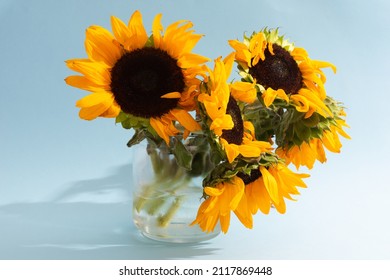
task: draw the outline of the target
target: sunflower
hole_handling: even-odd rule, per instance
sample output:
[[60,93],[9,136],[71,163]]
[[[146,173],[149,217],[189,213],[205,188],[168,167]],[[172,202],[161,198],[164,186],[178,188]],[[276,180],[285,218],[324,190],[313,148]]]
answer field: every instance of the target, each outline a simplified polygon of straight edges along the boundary
[[230,40],[229,44],[235,51],[235,58],[238,63],[241,70],[241,74],[245,80],[251,82],[255,81],[259,88],[264,105],[268,107],[272,105],[276,99],[286,107],[293,106],[297,111],[305,113],[305,118],[309,118],[315,111],[326,118],[333,115],[324,102],[326,95],[324,85],[326,77],[320,68],[331,67],[335,73],[336,67],[331,63],[310,59],[306,51],[302,48],[295,47],[281,36],[278,35],[278,29],[270,30],[264,29],[241,42],[237,40]]
[[228,85],[227,80],[231,72],[234,56],[234,52],[223,60],[219,58],[215,60],[215,66],[213,71],[209,69],[210,75],[205,86],[206,90],[200,94],[198,98],[199,102],[203,104],[205,112],[210,120],[209,129],[216,135],[216,140],[225,151],[227,158],[230,163],[234,161],[239,155],[246,157],[259,157],[261,153],[272,150],[270,142],[257,141],[254,136],[254,129],[253,124],[249,121],[244,121],[239,107],[237,101],[252,103],[256,100],[256,92],[255,85],[241,82],[236,82]]
[[220,183],[213,187],[205,187],[204,191],[207,196],[199,208],[196,219],[191,224],[198,224],[203,231],[212,232],[218,221],[220,221],[222,232],[227,233],[230,223],[230,216],[232,211],[246,228],[253,228],[253,220],[252,215],[259,210],[265,214],[269,213],[271,206],[274,206],[279,213],[285,213],[286,209],[285,198],[293,200],[292,195],[299,195],[298,187],[307,187],[302,179],[310,176],[306,174],[298,174],[293,172],[282,163],[278,163],[275,165],[263,166],[253,169],[249,174],[239,173],[230,180]]
[[177,121],[188,131],[200,130],[200,126],[192,117],[189,111],[194,110],[196,105],[194,98],[197,94],[200,82],[196,77],[204,75],[205,68],[203,64],[210,59],[190,52],[203,35],[193,33],[191,21],[179,21],[169,25],[163,34],[164,29],[161,23],[161,14],[157,15],[153,21],[152,34],[149,38],[142,23],[142,14],[136,10],[131,17],[127,25],[113,15],[111,19],[112,33],[100,26],[91,26],[86,31],[85,46],[88,58],[84,59],[72,59],[65,62],[70,69],[82,74],[67,77],[65,81],[69,85],[92,92],[77,102],[76,106],[80,108],[79,117],[86,120],[92,120],[98,117],[115,118],[121,111],[131,116],[140,117],[149,120],[150,126],[168,143],[170,137],[179,132],[172,123]]

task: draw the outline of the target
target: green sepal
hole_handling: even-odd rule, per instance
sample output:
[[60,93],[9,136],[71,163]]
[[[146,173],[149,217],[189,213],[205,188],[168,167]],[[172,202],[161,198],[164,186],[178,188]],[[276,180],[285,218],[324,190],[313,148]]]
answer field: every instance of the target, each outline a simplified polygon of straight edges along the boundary
[[147,40],[144,47],[154,47],[154,39],[153,35],[151,35],[147,38],[149,39]]
[[309,140],[311,135],[311,131],[309,127],[305,126],[302,122],[296,122],[294,125],[294,131],[299,139],[303,141],[307,141]]
[[115,120],[115,123],[121,123],[127,119],[128,117],[128,115],[122,111],[120,111],[120,112],[117,116]]
[[313,113],[309,118],[304,118],[302,119],[302,123],[306,126],[310,128],[313,128],[317,126],[320,121],[319,115],[317,113]]

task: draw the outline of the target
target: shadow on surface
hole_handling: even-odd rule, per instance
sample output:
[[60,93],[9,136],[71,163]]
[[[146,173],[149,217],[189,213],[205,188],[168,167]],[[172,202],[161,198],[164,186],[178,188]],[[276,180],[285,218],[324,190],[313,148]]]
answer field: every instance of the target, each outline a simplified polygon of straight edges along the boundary
[[215,253],[219,249],[209,248],[209,242],[187,245],[178,245],[166,244],[150,240],[140,235],[134,226],[131,219],[131,191],[130,187],[131,177],[130,173],[131,165],[126,165],[115,169],[113,173],[103,178],[76,182],[48,201],[35,203],[17,203],[0,206],[0,249],[0,259],[183,259],[206,256]]

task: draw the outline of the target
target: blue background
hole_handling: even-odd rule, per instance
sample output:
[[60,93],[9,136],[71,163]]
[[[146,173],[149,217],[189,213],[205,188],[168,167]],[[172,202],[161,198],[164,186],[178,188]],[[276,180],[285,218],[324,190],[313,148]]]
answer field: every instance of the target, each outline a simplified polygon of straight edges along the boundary
[[[100,1],[0,0],[0,259],[287,259],[390,259],[390,215],[389,152],[390,134],[388,108],[389,87],[390,4],[385,0],[362,1],[264,0],[234,0]],[[131,150],[125,146],[132,133],[114,125],[113,119],[100,119],[90,122],[79,120],[75,102],[87,93],[65,85],[63,79],[73,73],[65,67],[65,59],[86,57],[84,47],[85,29],[93,23],[110,29],[109,19],[112,14],[126,22],[135,9],[140,9],[147,30],[151,30],[151,24],[155,14],[162,13],[164,26],[181,19],[191,20],[195,25],[195,31],[206,35],[196,47],[195,52],[213,58],[228,54],[231,50],[227,43],[228,39],[241,39],[243,32],[250,32],[266,27],[277,27],[298,46],[305,47],[311,58],[332,62],[339,68],[336,75],[327,69],[327,93],[346,104],[352,141],[343,140],[342,154],[328,154],[328,164],[318,164],[307,181],[309,188],[302,191],[297,202],[289,202],[287,214],[256,215],[254,230],[246,230],[234,218],[228,234],[219,236],[209,242],[188,246],[169,246],[143,239],[137,235],[131,221]]]

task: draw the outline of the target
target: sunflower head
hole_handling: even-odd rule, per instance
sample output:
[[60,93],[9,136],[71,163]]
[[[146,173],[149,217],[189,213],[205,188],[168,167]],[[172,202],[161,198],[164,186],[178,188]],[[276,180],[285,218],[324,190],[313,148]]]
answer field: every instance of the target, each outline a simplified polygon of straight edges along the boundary
[[229,41],[235,52],[235,57],[243,82],[250,84],[255,82],[258,93],[258,101],[252,106],[247,106],[244,111],[245,118],[254,124],[258,139],[268,139],[274,137],[279,155],[284,157],[288,162],[295,162],[296,166],[305,165],[311,169],[315,160],[324,162],[326,158],[321,143],[331,151],[339,152],[341,145],[337,135],[349,136],[343,131],[342,126],[346,126],[345,121],[339,112],[343,111],[343,107],[326,94],[325,85],[326,77],[321,68],[329,67],[336,71],[335,66],[330,63],[311,59],[306,50],[295,46],[278,33],[278,29],[264,29],[258,32],[254,32],[251,36],[244,36],[243,41],[233,40]]
[[277,107],[290,108],[305,113],[308,118],[315,112],[319,113],[325,117],[331,116],[331,113],[324,103],[326,96],[324,85],[326,78],[321,68],[330,67],[335,71],[335,67],[330,63],[310,59],[306,51],[302,48],[298,48],[278,34],[278,29],[264,29],[259,32],[255,32],[249,37],[244,37],[244,41],[230,40],[229,43],[235,51],[235,58],[239,66],[240,73],[244,81],[251,82],[256,82],[261,96],[260,100],[264,106],[268,107],[272,105]]
[[118,121],[127,123],[123,126],[128,128],[130,124],[136,122],[132,119],[145,118],[144,128],[157,134],[168,143],[170,137],[180,132],[177,128],[176,123],[180,124],[187,133],[201,128],[187,111],[195,109],[195,102],[193,97],[197,95],[200,82],[197,76],[204,76],[204,69],[202,65],[209,59],[191,52],[193,48],[203,35],[193,33],[191,21],[180,21],[169,25],[165,31],[161,23],[161,14],[156,16],[153,23],[152,34],[148,35],[145,30],[140,12],[136,10],[131,17],[127,25],[115,16],[111,17],[112,33],[100,26],[92,26],[87,29],[85,44],[88,58],[67,60],[67,65],[70,69],[82,74],[66,77],[67,84],[92,92],[75,104],[80,108],[80,117],[87,120],[91,120],[97,117],[116,117],[122,112]]
[[222,231],[226,233],[229,227],[231,211],[233,212],[244,226],[251,229],[253,225],[252,215],[260,211],[267,215],[270,211],[271,207],[275,207],[278,212],[282,214],[286,212],[286,206],[285,199],[294,200],[294,196],[299,195],[298,187],[306,188],[303,179],[308,177],[308,174],[301,174],[292,172],[275,154],[270,153],[263,156],[258,160],[251,163],[245,162],[240,159],[233,170],[229,169],[226,164],[221,164],[214,169],[214,173],[219,169],[219,174],[211,174],[208,178],[204,188],[204,197],[205,199],[199,208],[196,219],[191,224],[197,224],[205,231],[213,231],[217,223],[220,222]]
[[280,124],[280,129],[276,136],[278,147],[276,151],[279,156],[285,159],[287,163],[293,163],[296,167],[305,166],[312,169],[316,161],[323,163],[327,161],[325,150],[335,153],[340,153],[342,145],[339,135],[350,140],[350,136],[344,131],[344,127],[349,127],[345,120],[346,115],[343,104],[336,101],[328,95],[325,100],[325,103],[332,113],[333,117],[326,118],[317,113],[313,113],[309,118],[305,118],[305,114],[297,112],[290,111],[291,118],[285,117]]
[[246,83],[238,82],[231,84],[227,82],[231,70],[234,57],[234,52],[222,60],[219,57],[215,62],[214,70],[209,70],[209,78],[202,88],[202,93],[199,95],[200,109],[204,123],[205,130],[210,132],[212,140],[216,142],[217,148],[231,164],[238,156],[252,158],[258,158],[262,153],[271,149],[271,145],[267,142],[257,141],[254,136],[254,127],[249,121],[245,121],[242,114],[242,108],[245,104],[254,102],[256,98],[256,92],[255,85]]

